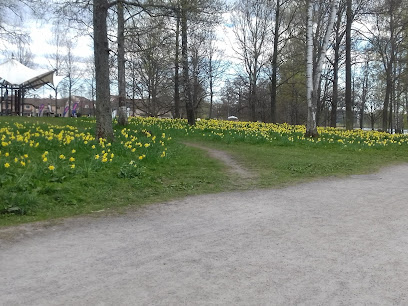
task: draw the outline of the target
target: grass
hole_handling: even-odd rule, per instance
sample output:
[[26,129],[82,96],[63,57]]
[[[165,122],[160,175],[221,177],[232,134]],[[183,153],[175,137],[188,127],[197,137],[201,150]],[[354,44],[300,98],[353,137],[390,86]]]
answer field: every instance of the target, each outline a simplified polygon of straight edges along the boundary
[[21,207],[23,212],[9,213],[0,215],[0,225],[9,225],[91,213],[95,211],[106,210],[116,210],[130,206],[138,206],[158,201],[164,201],[189,195],[221,191],[227,188],[227,180],[225,175],[222,171],[222,166],[215,160],[206,160],[205,154],[176,143],[170,145],[171,152],[167,162],[153,162],[146,166],[142,166],[140,172],[133,174],[128,173],[122,174],[120,167],[116,166],[94,172],[87,175],[77,175],[73,178],[62,181],[44,181],[33,186],[29,184],[30,177],[11,188],[5,188],[0,191],[0,196],[9,199],[13,207]]
[[301,126],[269,125],[254,123],[234,123],[222,121],[202,121],[192,128],[182,120],[136,119],[125,129],[115,126],[116,135],[113,144],[93,139],[95,122],[91,119],[53,118],[20,118],[0,117],[0,226],[4,226],[92,213],[96,211],[119,211],[129,206],[134,207],[160,201],[165,201],[191,195],[244,188],[248,185],[240,185],[239,178],[229,176],[225,171],[225,165],[208,157],[206,153],[198,149],[185,146],[184,141],[196,142],[228,152],[250,169],[259,174],[255,187],[261,188],[285,186],[327,176],[340,176],[370,172],[386,165],[408,161],[408,140],[406,136],[375,133],[349,132],[329,129],[320,131],[322,136],[317,140],[303,139]]
[[348,175],[369,173],[380,169],[381,167],[403,162],[408,162],[408,153],[401,150],[397,151],[391,149],[359,151],[317,147],[291,146],[278,146],[263,144],[258,144],[236,143],[230,144],[209,142],[207,145],[228,152],[260,176],[257,187],[261,188],[280,187],[324,177],[343,177]]

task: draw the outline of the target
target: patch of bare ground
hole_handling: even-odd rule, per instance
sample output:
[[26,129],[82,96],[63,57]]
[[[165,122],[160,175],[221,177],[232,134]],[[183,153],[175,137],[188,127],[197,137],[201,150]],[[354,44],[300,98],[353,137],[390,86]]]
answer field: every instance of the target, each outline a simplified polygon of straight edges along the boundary
[[246,188],[254,187],[259,175],[247,168],[238,161],[232,156],[226,152],[221,150],[214,149],[201,144],[186,142],[184,142],[185,145],[199,149],[207,152],[210,157],[220,161],[226,166],[226,169],[232,180],[232,182],[235,187]]

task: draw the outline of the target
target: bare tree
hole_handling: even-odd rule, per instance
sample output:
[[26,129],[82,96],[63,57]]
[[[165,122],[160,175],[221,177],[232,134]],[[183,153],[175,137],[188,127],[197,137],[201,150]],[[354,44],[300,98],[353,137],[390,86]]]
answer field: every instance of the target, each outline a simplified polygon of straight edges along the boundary
[[216,45],[217,38],[213,30],[209,35],[209,41],[207,47],[207,58],[206,73],[208,80],[208,86],[210,101],[209,116],[210,120],[213,116],[213,110],[215,89],[215,85],[217,82],[223,75],[226,70],[227,66],[223,61],[221,52]]
[[[131,82],[129,86],[134,103],[134,108],[140,110],[147,115],[156,117],[168,113],[173,107],[170,99],[172,87],[172,69],[173,63],[172,58],[168,56],[172,51],[172,45],[173,41],[170,33],[166,28],[166,18],[160,17],[148,18],[141,16],[141,20],[137,22],[139,26],[137,34],[130,37],[127,42],[127,48],[130,50],[127,53],[128,80]],[[140,99],[136,105],[136,97]]]
[[[308,114],[305,137],[318,137],[316,113],[317,109],[317,101],[320,88],[321,73],[324,59],[325,59],[330,37],[332,32],[338,7],[338,0],[331,2],[329,14],[327,17],[327,21],[321,46],[316,46],[314,43],[313,27],[314,7],[314,0],[308,0],[307,3],[307,74],[307,92]],[[313,60],[313,48],[317,49],[316,63]]]
[[76,43],[74,39],[68,37],[64,43],[63,48],[62,61],[64,62],[59,67],[59,72],[65,76],[65,77],[61,82],[60,88],[63,90],[68,97],[68,116],[72,116],[72,98],[74,94],[81,88],[81,83],[83,79],[84,73],[82,66],[83,59],[75,55],[74,56],[74,51]]
[[[64,49],[66,45],[66,37],[65,32],[59,20],[55,20],[57,21],[53,25],[52,29],[53,37],[49,43],[55,48],[54,51],[46,55],[47,60],[49,65],[51,69],[55,70],[56,74],[60,75],[65,72],[64,59]],[[54,86],[55,100],[55,111],[57,116],[58,102],[58,86]]]
[[35,68],[34,59],[34,55],[31,51],[29,41],[30,43],[31,39],[26,37],[27,38],[17,39],[15,52],[12,52],[12,55],[22,64],[26,66],[31,68]]
[[337,20],[334,26],[335,36],[332,48],[333,50],[333,59],[328,57],[330,63],[332,67],[332,96],[331,100],[330,121],[330,127],[337,127],[337,110],[339,102],[339,73],[341,62],[343,56],[341,47],[343,46],[343,42],[345,34],[343,23],[344,12],[345,10],[345,5],[341,1],[337,16]]
[[[176,18],[175,24],[176,22],[175,37],[175,42],[174,65],[174,108],[175,118],[180,118],[180,77],[179,73],[180,59],[180,14],[176,14]],[[180,9],[179,1],[178,0],[177,7],[177,13],[178,11],[179,13]]]
[[109,65],[109,48],[107,30],[107,18],[109,5],[108,0],[93,0],[93,16],[94,38],[94,53],[95,65],[96,87],[96,97],[97,101],[96,108],[96,113],[97,123],[96,134],[97,138],[105,138],[111,141],[114,137],[112,123],[110,101]]
[[117,37],[118,53],[118,82],[119,104],[118,121],[119,125],[123,126],[127,125],[126,95],[125,65],[125,24],[124,9],[124,5],[122,1],[118,1],[117,6],[117,31],[118,39]]
[[278,72],[280,64],[280,56],[286,45],[293,36],[294,26],[300,26],[295,24],[295,18],[298,12],[298,6],[294,5],[293,1],[289,0],[275,0],[274,6],[273,21],[274,25],[272,31],[273,39],[272,51],[269,59],[271,68],[270,75],[270,122],[277,122],[277,116],[276,112],[277,102],[278,76]]
[[0,0],[0,40],[2,49],[7,50],[8,48],[7,43],[17,43],[19,42],[24,44],[28,43],[28,41],[24,39],[30,36],[22,29],[21,24],[23,17],[23,10],[21,1],[11,0]]
[[239,0],[234,8],[232,16],[233,30],[237,43],[236,51],[243,64],[248,81],[249,89],[249,104],[251,111],[251,120],[256,122],[257,118],[256,112],[257,96],[257,89],[259,77],[262,69],[266,62],[267,43],[268,35],[270,32],[272,13],[269,1],[265,0]]
[[181,52],[182,59],[181,60],[182,64],[183,78],[183,89],[186,108],[187,118],[190,125],[195,125],[195,119],[194,108],[192,99],[190,79],[189,71],[188,48],[188,11],[192,9],[189,4],[189,1],[185,0],[181,0],[180,5],[180,15],[181,37],[182,38],[181,47],[182,51]]
[[346,72],[345,70],[346,78],[345,98],[346,110],[346,130],[353,130],[353,119],[354,115],[352,111],[352,106],[353,102],[352,97],[352,72],[351,65],[352,67],[351,56],[351,32],[353,20],[352,4],[352,0],[346,0],[346,29],[345,33],[346,37]]
[[94,61],[93,57],[91,57],[86,59],[85,64],[86,62],[86,70],[89,74],[87,78],[86,78],[84,82],[87,89],[87,96],[92,102],[92,106],[91,104],[92,110],[92,115],[95,116],[95,98],[96,94],[95,85],[95,70]]
[[388,130],[392,131],[393,124],[392,117],[393,98],[395,97],[395,84],[397,77],[395,68],[405,48],[404,45],[407,36],[406,27],[408,23],[408,17],[404,9],[406,6],[406,1],[400,0],[384,0],[373,5],[372,13],[373,19],[369,19],[374,26],[367,26],[366,29],[370,34],[365,36],[378,56],[382,64],[385,75],[385,91],[382,118],[382,126],[383,130]]
[[177,9],[176,13],[180,19],[181,45],[181,55],[183,94],[186,108],[187,118],[190,125],[195,125],[195,111],[193,99],[189,67],[189,40],[190,26],[191,20],[197,22],[198,20],[210,22],[216,22],[221,11],[221,2],[217,0],[206,1],[202,0],[191,1],[187,0],[177,0]]

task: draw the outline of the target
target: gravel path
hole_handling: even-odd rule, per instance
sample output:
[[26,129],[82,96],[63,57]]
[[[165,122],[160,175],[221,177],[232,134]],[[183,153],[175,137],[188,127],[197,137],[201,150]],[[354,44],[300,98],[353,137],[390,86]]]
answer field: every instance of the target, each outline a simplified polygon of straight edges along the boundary
[[346,179],[329,179],[275,190],[258,190],[189,197],[182,200],[152,205],[118,216],[88,217],[68,219],[55,224],[38,224],[0,230],[0,305],[299,305],[408,305],[408,164],[387,168],[376,174],[350,177]]

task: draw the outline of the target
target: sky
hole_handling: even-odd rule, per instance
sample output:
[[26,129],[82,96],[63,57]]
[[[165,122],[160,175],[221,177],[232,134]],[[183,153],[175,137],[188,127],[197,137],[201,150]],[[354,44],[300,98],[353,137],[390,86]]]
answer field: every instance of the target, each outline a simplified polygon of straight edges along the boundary
[[[44,69],[49,67],[49,63],[46,58],[46,54],[52,53],[54,48],[51,43],[53,35],[51,26],[46,24],[38,24],[34,22],[30,22],[27,26],[29,30],[31,38],[30,48],[35,57],[34,58],[35,64]],[[234,36],[232,29],[227,23],[218,26],[216,30],[219,39],[217,45],[225,58],[234,61],[235,54],[232,47]],[[89,57],[93,55],[92,40],[89,36],[79,38],[75,48],[74,49],[74,55],[78,57]],[[230,17],[230,13],[225,13],[223,16],[224,20],[228,21]],[[3,62],[5,59],[4,55],[0,54],[0,58]]]
[[[55,52],[55,48],[52,44],[53,34],[51,25],[47,24],[40,24],[34,21],[27,21],[25,24],[25,28],[30,34],[31,41],[29,47],[34,56],[33,60],[36,68],[42,69],[46,69],[50,68],[50,64],[46,57],[48,53],[49,55]],[[73,51],[74,55],[78,57],[88,57],[92,56],[93,52],[92,45],[92,41],[90,37],[79,37],[76,46]],[[0,54],[1,63],[8,59],[4,54]],[[10,45],[10,49],[16,48]]]
[[[47,54],[51,54],[55,52],[55,48],[52,44],[53,34],[51,25],[44,22],[40,23],[33,20],[26,20],[21,24],[25,27],[24,29],[30,33],[31,40],[29,47],[33,55],[33,61],[35,65],[34,69],[41,69],[48,70],[53,68],[47,58]],[[234,38],[231,27],[229,25],[230,13],[225,13],[223,16],[225,22],[218,26],[216,29],[218,40],[217,46],[222,54],[222,58],[229,62],[237,63],[232,45]],[[75,57],[89,58],[93,56],[92,40],[90,36],[79,37],[73,52]],[[54,94],[54,92],[49,90],[46,86],[32,93],[33,95],[48,96]],[[0,54],[0,63],[6,61],[11,55]],[[224,73],[232,75],[234,72],[233,65],[230,65],[228,70]],[[10,46],[9,49],[12,50],[14,46]]]

